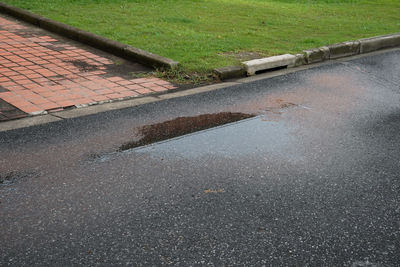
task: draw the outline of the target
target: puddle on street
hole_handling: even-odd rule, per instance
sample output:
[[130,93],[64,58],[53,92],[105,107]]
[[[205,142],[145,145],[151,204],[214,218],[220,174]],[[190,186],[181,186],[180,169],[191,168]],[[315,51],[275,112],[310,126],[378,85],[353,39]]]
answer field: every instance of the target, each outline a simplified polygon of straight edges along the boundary
[[277,156],[295,162],[302,160],[302,152],[304,149],[297,141],[297,137],[293,135],[292,127],[283,121],[265,121],[263,116],[258,116],[253,118],[203,131],[202,131],[156,144],[135,149],[132,153],[150,153],[152,156],[164,158],[172,155],[187,158],[197,158],[205,156],[222,156],[228,158],[234,158],[238,156],[248,156],[252,155],[259,156]]
[[119,151],[122,151],[141,146],[143,146],[157,142],[188,134],[226,124],[254,117],[254,115],[242,113],[222,112],[221,113],[207,114],[191,117],[179,117],[175,119],[159,123],[144,126],[139,129],[137,134],[141,139],[126,143],[119,147]]

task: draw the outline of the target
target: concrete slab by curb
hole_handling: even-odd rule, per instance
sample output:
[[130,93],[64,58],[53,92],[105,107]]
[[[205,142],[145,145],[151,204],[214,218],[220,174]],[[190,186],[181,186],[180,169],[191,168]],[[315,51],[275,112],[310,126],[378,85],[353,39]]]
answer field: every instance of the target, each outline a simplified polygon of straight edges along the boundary
[[226,67],[214,69],[214,73],[222,80],[230,79],[235,78],[244,77],[246,76],[246,72],[243,66],[229,66],[227,67]]
[[62,120],[63,119],[50,115],[44,115],[42,116],[28,117],[16,120],[12,120],[0,123],[0,132],[5,131],[17,129],[24,128],[32,126],[45,124]]
[[202,93],[211,91],[236,85],[241,84],[237,82],[223,82],[225,83],[220,83],[209,85],[204,86],[177,92],[171,94],[167,94],[159,95],[158,98],[162,100],[171,99],[179,97],[187,96]]
[[180,63],[171,59],[156,55],[146,51],[120,43],[92,33],[87,32],[65,24],[40,16],[19,8],[13,7],[1,2],[0,3],[0,13],[7,14],[47,30],[61,35],[76,41],[86,44],[128,60],[133,60],[147,66],[151,67],[171,69],[177,67]]
[[100,105],[85,107],[77,109],[72,109],[70,110],[51,113],[53,115],[59,118],[65,119],[69,119],[79,117],[86,116],[109,111],[121,109],[155,102],[160,101],[160,98],[152,96],[149,96],[141,98],[133,99],[123,101],[107,103]]
[[254,75],[255,75],[257,71],[262,71],[276,68],[281,67],[291,67],[295,65],[296,60],[296,56],[289,54],[285,54],[283,55],[276,56],[265,58],[252,60],[243,62],[244,67],[246,71],[249,76]]

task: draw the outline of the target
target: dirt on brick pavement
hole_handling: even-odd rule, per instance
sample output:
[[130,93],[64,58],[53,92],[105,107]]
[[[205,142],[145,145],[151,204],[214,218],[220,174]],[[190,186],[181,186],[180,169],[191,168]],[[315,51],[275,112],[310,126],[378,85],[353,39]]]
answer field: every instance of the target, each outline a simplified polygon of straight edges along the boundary
[[176,86],[167,81],[155,77],[137,78],[136,73],[147,73],[150,69],[134,62],[130,62],[99,50],[86,46],[8,17],[1,14],[0,22],[0,121],[18,118],[29,115],[43,114],[48,112],[57,111],[71,107],[77,107],[137,97],[176,89]]

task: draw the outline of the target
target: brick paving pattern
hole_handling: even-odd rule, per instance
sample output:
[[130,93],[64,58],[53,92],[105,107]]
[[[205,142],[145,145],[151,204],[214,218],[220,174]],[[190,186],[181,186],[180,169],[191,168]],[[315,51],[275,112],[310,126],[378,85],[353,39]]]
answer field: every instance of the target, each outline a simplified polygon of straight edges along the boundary
[[40,33],[29,31],[28,27],[0,16],[0,98],[21,110],[32,115],[54,111],[73,106],[78,107],[93,104],[125,99],[158,92],[163,92],[176,88],[170,83],[158,78],[127,78],[123,75],[111,74],[107,70],[115,63],[108,58],[98,55],[87,50],[56,39],[46,34],[46,32]]

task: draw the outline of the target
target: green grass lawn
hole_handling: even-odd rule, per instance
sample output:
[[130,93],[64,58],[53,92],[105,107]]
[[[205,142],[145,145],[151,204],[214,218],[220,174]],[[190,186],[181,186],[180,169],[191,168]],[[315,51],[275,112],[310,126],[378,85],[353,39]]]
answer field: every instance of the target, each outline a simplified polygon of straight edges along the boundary
[[391,33],[400,32],[400,0],[282,0],[107,0],[2,0],[7,3],[109,38],[179,61],[184,71],[206,73],[217,67],[239,64],[238,54],[245,52],[255,52],[263,56],[268,56],[285,53],[295,53],[304,49],[317,47],[338,42]]

